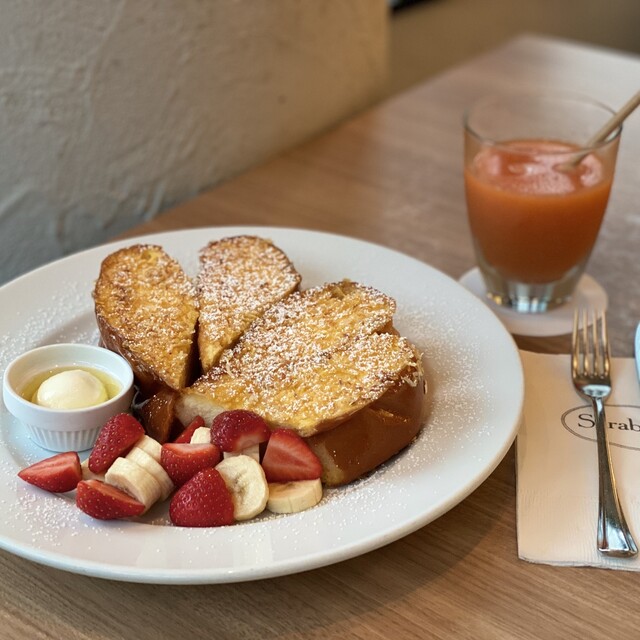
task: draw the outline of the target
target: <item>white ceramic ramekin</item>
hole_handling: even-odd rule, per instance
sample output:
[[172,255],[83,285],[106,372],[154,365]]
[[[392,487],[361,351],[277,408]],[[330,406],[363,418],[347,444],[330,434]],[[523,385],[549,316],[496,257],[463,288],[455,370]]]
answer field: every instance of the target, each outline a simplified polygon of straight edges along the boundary
[[[112,416],[129,410],[133,394],[133,373],[129,364],[118,354],[97,346],[82,344],[55,344],[37,348],[22,354],[10,363],[3,376],[3,400],[8,411],[20,421],[31,438],[43,448],[57,452],[74,450],[81,451],[92,447],[101,428]],[[37,376],[53,368],[84,366],[104,371],[117,381],[121,388],[119,393],[108,401],[93,407],[77,409],[54,409],[43,407],[28,401],[21,396],[27,384]]]

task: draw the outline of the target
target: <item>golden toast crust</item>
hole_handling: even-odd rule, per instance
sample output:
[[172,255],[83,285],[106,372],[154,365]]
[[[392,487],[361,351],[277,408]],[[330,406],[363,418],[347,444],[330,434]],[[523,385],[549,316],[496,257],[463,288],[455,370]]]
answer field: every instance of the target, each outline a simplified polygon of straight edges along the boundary
[[359,336],[385,331],[391,326],[396,307],[395,300],[373,288],[345,280],[297,292],[268,309],[238,341],[234,348],[223,353],[219,362],[219,368],[236,376],[256,379],[270,374],[284,362],[294,362],[324,353],[350,341]]
[[229,409],[249,409],[261,415],[272,425],[294,429],[304,438],[333,428],[379,398],[392,387],[405,380],[415,386],[420,375],[420,366],[414,349],[405,339],[384,331],[392,320],[395,304],[391,298],[371,288],[349,282],[330,284],[293,294],[267,311],[241,338],[235,348],[224,353],[218,365],[182,393],[177,405],[178,417],[184,422],[205,409],[208,416]]
[[[143,408],[145,425],[160,442],[171,438],[176,416],[184,426],[199,414],[209,423],[222,410],[237,408],[251,409],[264,417],[272,427],[287,427],[303,435],[323,465],[323,482],[329,485],[345,484],[376,468],[412,441],[421,428],[425,386],[420,353],[392,327],[396,301],[377,290],[347,280],[297,292],[300,277],[286,256],[265,239],[242,236],[211,243],[201,252],[202,265],[196,290],[176,261],[155,245],[136,245],[111,254],[103,262],[94,291],[96,317],[103,345],[122,354],[132,365],[144,396],[154,396]],[[189,388],[197,369],[199,350],[202,364],[210,369]],[[256,268],[256,250],[268,264]]]
[[194,287],[177,262],[165,253],[161,246],[138,244],[112,253],[103,261],[94,290],[95,313],[102,342],[106,347],[119,353],[131,363],[140,387],[149,395],[164,386],[178,390],[190,383],[194,372],[195,356],[194,342],[198,313]]
[[198,340],[200,359],[203,371],[208,371],[218,359],[223,350],[231,346],[268,307],[292,293],[299,285],[301,277],[285,254],[267,240],[253,236],[236,236],[209,243],[200,253],[200,270],[196,283],[200,313]]
[[307,442],[321,461],[323,469],[322,481],[329,486],[346,484],[373,470],[412,442],[422,427],[424,419],[424,398],[426,390],[423,376],[421,371],[411,384],[406,381],[401,381],[390,388],[377,400],[356,413],[337,428],[322,432],[307,438]]

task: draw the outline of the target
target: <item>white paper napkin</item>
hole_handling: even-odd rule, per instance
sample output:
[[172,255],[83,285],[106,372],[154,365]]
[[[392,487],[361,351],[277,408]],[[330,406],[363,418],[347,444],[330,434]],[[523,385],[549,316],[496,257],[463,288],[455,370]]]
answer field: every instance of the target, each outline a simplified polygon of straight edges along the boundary
[[[575,392],[570,375],[570,357],[566,355],[545,355],[521,351],[525,377],[525,401],[523,422],[517,440],[517,528],[519,556],[527,561],[561,565],[583,565],[640,571],[640,559],[625,560],[600,556],[596,544],[598,497],[597,449],[591,407]],[[634,360],[628,358],[612,358],[613,391],[606,404],[607,430],[620,499],[628,524],[636,541],[640,546],[640,387],[636,376]]]

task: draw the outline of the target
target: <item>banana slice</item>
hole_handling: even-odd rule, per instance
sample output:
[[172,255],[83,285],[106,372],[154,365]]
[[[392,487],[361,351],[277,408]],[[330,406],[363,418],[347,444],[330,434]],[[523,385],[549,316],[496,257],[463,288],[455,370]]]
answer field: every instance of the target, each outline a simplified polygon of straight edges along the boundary
[[159,483],[151,474],[136,463],[125,458],[119,457],[114,462],[105,474],[105,482],[114,486],[128,493],[137,500],[145,505],[145,511],[149,509],[162,495],[162,489]]
[[160,486],[162,490],[161,499],[164,500],[173,492],[174,486],[172,481],[160,463],[155,460],[149,453],[137,445],[127,454],[126,459],[131,461],[137,464],[153,476]]
[[234,506],[234,518],[239,521],[250,519],[262,512],[265,508],[269,494],[268,486],[263,469],[253,458],[245,455],[239,455],[222,460],[216,467],[223,478],[231,494]]
[[242,450],[239,452],[223,452],[223,458],[227,458],[234,457],[241,455],[245,455],[253,458],[256,462],[260,462],[260,444],[256,444]]
[[267,504],[267,508],[274,513],[296,513],[305,510],[318,504],[322,498],[323,493],[321,479],[307,480],[279,483],[269,483],[269,496]]
[[160,463],[162,446],[158,441],[148,435],[144,435],[135,445],[134,449],[140,449],[144,451],[152,457],[156,462]]
[[192,444],[207,444],[211,443],[211,429],[207,427],[199,427],[193,432],[190,442]]
[[91,471],[88,466],[89,458],[86,458],[81,464],[82,479],[85,480],[96,479],[104,482],[105,475],[102,473],[97,474]]

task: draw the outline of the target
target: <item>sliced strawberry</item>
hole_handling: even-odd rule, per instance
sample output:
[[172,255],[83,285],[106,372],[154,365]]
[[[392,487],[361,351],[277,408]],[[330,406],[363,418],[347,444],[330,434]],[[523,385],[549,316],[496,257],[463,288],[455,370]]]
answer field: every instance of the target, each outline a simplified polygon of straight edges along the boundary
[[204,420],[201,416],[196,416],[191,422],[181,433],[174,441],[174,443],[190,443],[191,438],[196,429],[206,426]]
[[17,475],[25,481],[45,490],[56,493],[72,491],[82,479],[82,474],[79,457],[76,452],[72,451],[58,454],[38,462],[20,471]]
[[124,457],[128,452],[145,433],[141,424],[129,414],[123,413],[115,416],[106,423],[101,430],[89,458],[88,467],[94,473],[104,473],[118,457]]
[[220,473],[212,467],[200,471],[194,476],[176,492],[171,500],[169,510],[170,519],[174,525],[189,527],[207,527],[228,525],[234,523],[234,507],[231,495]]
[[218,447],[212,444],[168,443],[162,446],[161,457],[161,464],[175,485],[180,486],[184,484],[198,472],[208,467],[214,467],[221,460],[221,453]]
[[319,459],[304,440],[295,432],[283,428],[272,431],[262,462],[263,469],[268,482],[284,482],[302,480],[309,480],[320,478],[322,474],[322,466]]
[[105,520],[118,519],[140,515],[145,509],[144,505],[119,489],[96,479],[92,479],[79,482],[77,486],[76,503],[81,510],[94,518]]
[[220,413],[212,422],[211,431],[212,442],[218,445],[222,451],[238,452],[251,446],[267,441],[271,434],[270,430],[263,418],[252,412],[244,410],[233,410]]

